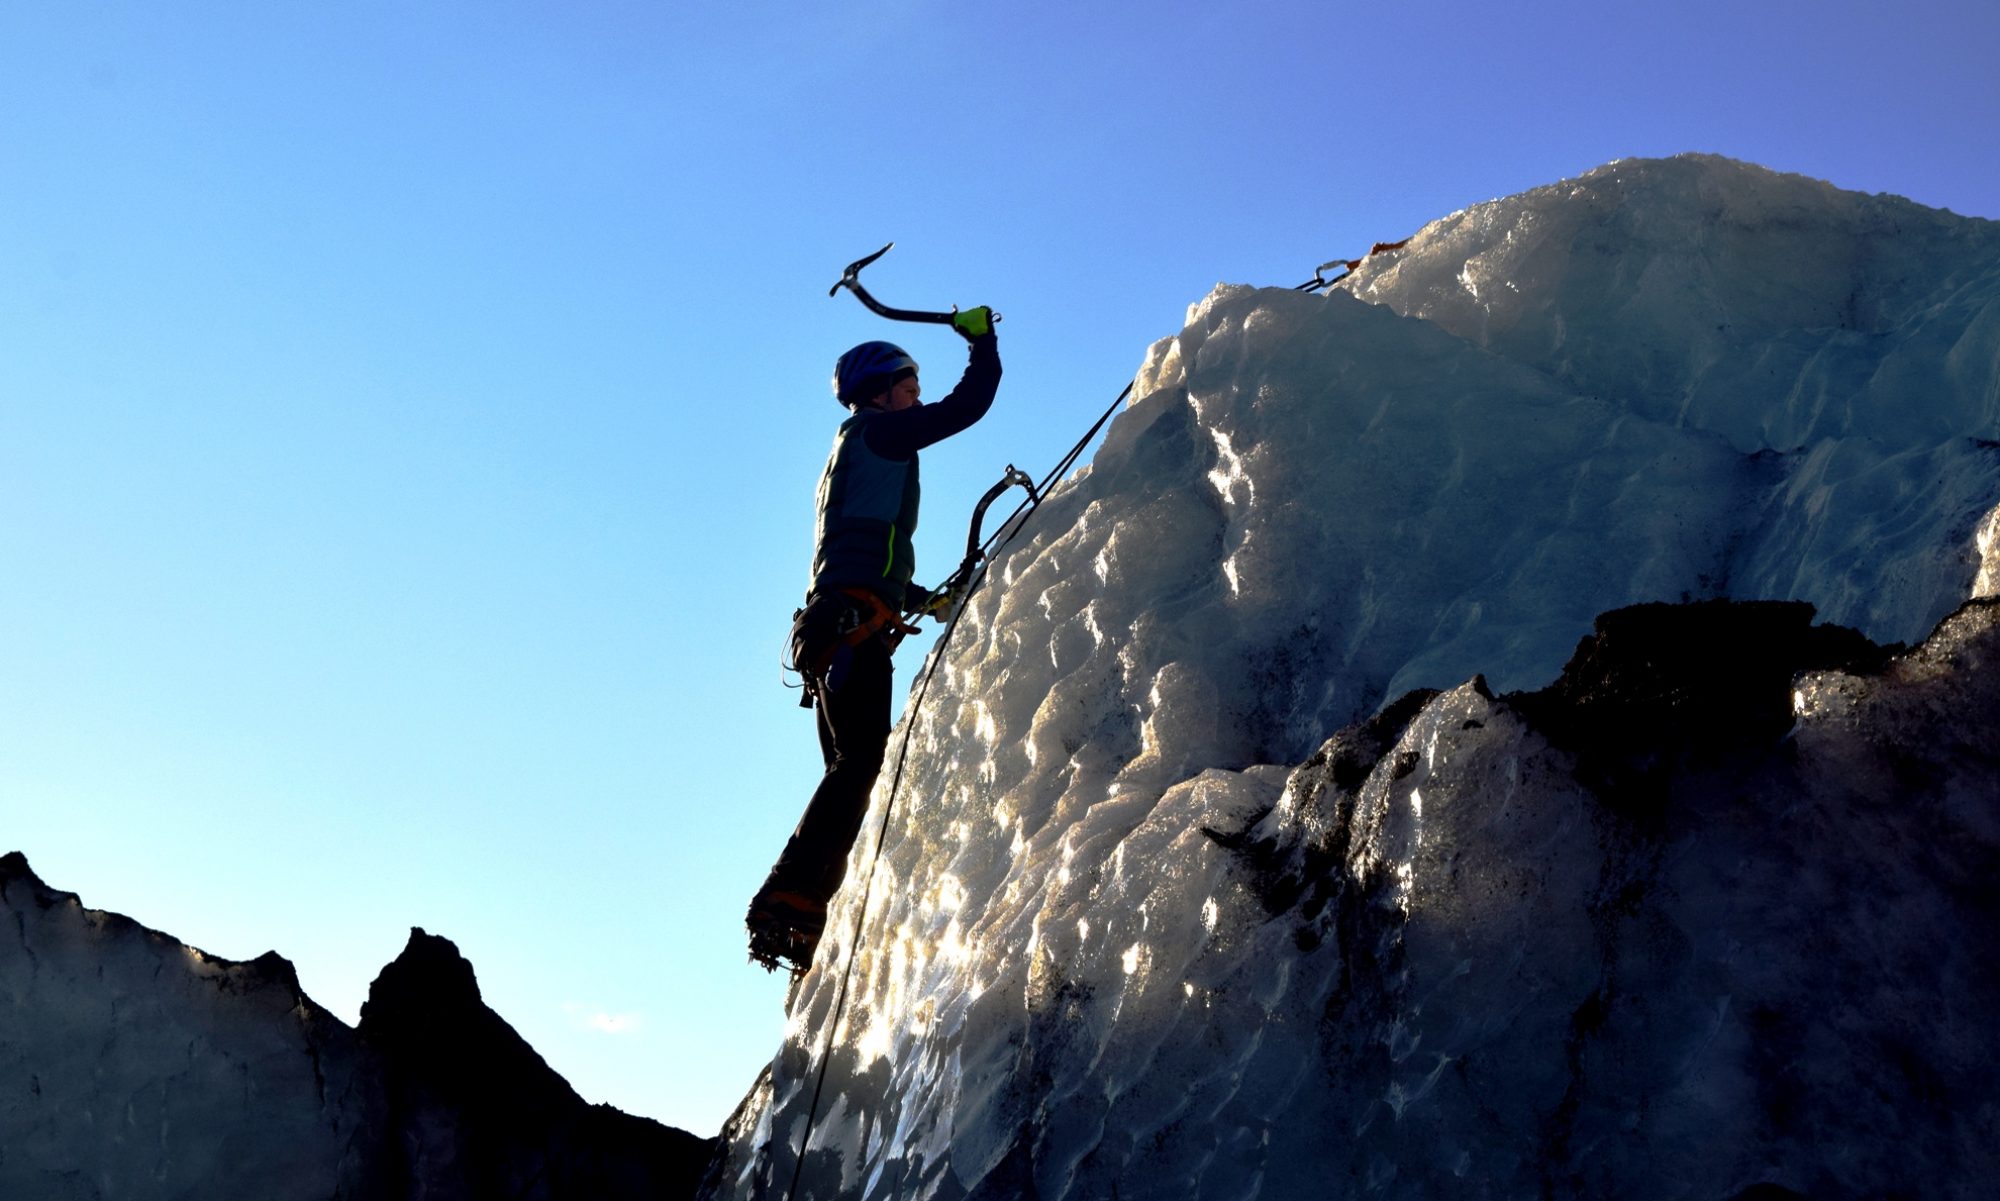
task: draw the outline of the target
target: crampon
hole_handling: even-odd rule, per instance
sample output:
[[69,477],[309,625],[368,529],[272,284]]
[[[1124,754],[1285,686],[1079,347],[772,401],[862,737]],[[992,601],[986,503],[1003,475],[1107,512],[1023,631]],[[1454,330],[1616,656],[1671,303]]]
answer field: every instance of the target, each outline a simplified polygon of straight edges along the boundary
[[809,969],[824,926],[824,908],[804,897],[780,893],[754,902],[746,919],[750,959],[770,972],[783,967],[796,979]]

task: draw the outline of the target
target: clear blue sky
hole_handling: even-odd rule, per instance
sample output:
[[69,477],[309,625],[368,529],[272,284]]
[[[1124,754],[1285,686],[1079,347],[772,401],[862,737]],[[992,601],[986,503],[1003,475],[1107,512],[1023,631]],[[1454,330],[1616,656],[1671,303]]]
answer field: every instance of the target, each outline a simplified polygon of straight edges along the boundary
[[2000,7],[1987,2],[1530,3],[714,4],[649,2],[39,3],[0,4],[0,838],[53,884],[229,958],[285,953],[314,997],[349,1019],[414,924],[454,939],[475,963],[488,1000],[589,1098],[711,1134],[781,1038],[783,984],[744,963],[740,913],[819,774],[810,718],[778,684],[777,653],[806,572],[812,487],[839,413],[825,390],[832,358],[865,337],[903,340],[939,396],[964,358],[951,334],[883,324],[827,289],[847,261],[897,239],[867,279],[891,304],[1000,308],[1007,379],[987,421],[927,455],[923,577],[948,571],[971,499],[1010,461],[1041,475],[1214,282],[1284,285],[1452,210],[1632,156],[1706,150],[1983,217],[2000,217]]

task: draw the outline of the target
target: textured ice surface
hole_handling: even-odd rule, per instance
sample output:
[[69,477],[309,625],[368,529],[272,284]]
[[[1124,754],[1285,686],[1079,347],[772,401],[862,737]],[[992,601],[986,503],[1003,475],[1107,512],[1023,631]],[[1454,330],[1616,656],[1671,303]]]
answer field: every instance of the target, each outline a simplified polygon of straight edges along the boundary
[[1732,594],[1812,599],[1824,619],[1860,628],[1881,640],[1914,641],[1966,594],[1949,565],[1967,550],[1966,514],[1993,506],[1992,469],[2000,427],[2000,227],[1886,196],[1865,196],[1712,156],[1617,162],[1581,177],[1453,214],[1423,229],[1400,254],[1367,259],[1347,286],[1354,295],[1425,320],[1547,375],[1575,393],[1607,397],[1635,416],[1715,433],[1740,453],[1766,455],[1783,486],[1766,495],[1728,585]]
[[[1991,1128],[1991,1107],[1932,1123],[1900,1085],[1844,1108],[1827,1105],[1885,1069],[1930,1071],[1955,1048],[1991,1058],[1990,1020],[1895,1025],[1938,976],[1851,984],[1871,954],[1911,969],[1935,961],[1958,1002],[1993,986],[1947,935],[1977,904],[1970,865],[1991,864],[1993,694],[1929,647],[1883,678],[1826,677],[1800,693],[1802,763],[1676,785],[1667,819],[1617,817],[1500,692],[1547,684],[1600,612],[1637,602],[1725,597],[1803,600],[1882,641],[1918,640],[1972,591],[2000,489],[2000,239],[1993,226],[1708,158],[1625,164],[1438,221],[1329,297],[1223,286],[1190,310],[1187,328],[1153,348],[1093,464],[1048,499],[972,602],[929,701],[907,719],[911,758],[879,864],[871,859],[883,788],[769,1078],[732,1123],[718,1194],[750,1197],[789,1183],[842,973],[857,952],[799,1195],[883,1197],[1724,1196],[1760,1181],[1832,1196],[1883,1183],[1886,1130],[1946,1157],[1971,1151],[1938,1130]],[[1418,687],[1446,690],[1375,733],[1343,728]],[[1902,852],[1938,836],[1956,839],[1930,876]],[[1933,765],[1925,720],[1969,750]],[[873,893],[858,948],[849,945],[864,877]],[[1838,997],[1830,1026],[1809,1007]]]
[[2000,595],[2000,505],[1996,505],[1979,527],[1977,535],[1977,545],[1981,558],[1981,566],[1973,588],[1973,596],[1978,597],[1989,597]]

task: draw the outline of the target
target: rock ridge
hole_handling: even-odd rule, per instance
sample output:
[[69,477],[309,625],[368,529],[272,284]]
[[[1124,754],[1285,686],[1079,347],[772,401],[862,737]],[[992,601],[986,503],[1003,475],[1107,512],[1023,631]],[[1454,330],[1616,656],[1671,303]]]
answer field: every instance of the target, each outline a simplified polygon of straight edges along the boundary
[[446,1201],[458,1198],[663,1198],[691,1196],[714,1142],[581,1099],[481,997],[472,966],[449,941],[419,930],[373,985],[359,1028],[350,1028],[303,993],[294,966],[273,951],[243,963],[211,956],[122,915],[85,908],[77,895],[49,887],[19,851],[0,856],[0,892],[15,936],[0,948],[0,999],[10,1017],[0,1028],[0,1078],[27,1082],[22,1090],[0,1097],[0,1196],[70,1201],[217,1196],[354,1201]]

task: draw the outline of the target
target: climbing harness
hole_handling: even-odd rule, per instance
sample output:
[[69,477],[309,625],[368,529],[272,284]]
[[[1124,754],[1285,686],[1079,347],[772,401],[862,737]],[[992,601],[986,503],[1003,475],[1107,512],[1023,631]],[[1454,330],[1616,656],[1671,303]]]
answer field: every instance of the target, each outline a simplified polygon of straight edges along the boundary
[[[905,714],[904,731],[854,921],[840,983],[827,1024],[827,1038],[819,1056],[819,1068],[787,1195],[788,1201],[796,1199],[808,1147],[813,1133],[831,1057],[832,1044],[844,1012],[876,872],[887,840],[915,722],[950,641],[977,588],[983,583],[996,555],[1017,537],[1027,520],[1130,395],[1134,385],[1129,381],[1094,423],[1038,485],[1010,463],[1003,478],[985,493],[975,508],[965,558],[939,591],[963,586],[963,597],[953,607],[945,629],[931,649]],[[950,323],[952,314],[911,312],[881,305],[858,284],[857,273],[891,249],[894,242],[850,265],[828,295],[832,296],[845,286],[870,309],[893,320]],[[1317,268],[1313,279],[1293,290],[1316,292],[1341,282],[1368,257],[1401,249],[1407,240],[1393,243],[1376,243],[1363,259],[1331,261]],[[981,541],[983,517],[992,503],[1014,485],[1024,488],[1029,495],[990,536]],[[1324,271],[1337,266],[1346,268],[1344,274],[1327,279]]]
[[[916,625],[906,622],[872,590],[859,586],[840,588],[829,594],[814,593],[803,608],[795,611],[788,659],[782,665],[801,674],[803,691],[799,707],[812,708],[820,682],[824,679],[841,647],[853,648],[879,635],[893,651],[907,635],[921,633]],[[815,606],[836,596],[848,598],[853,604],[843,605],[830,639],[824,624],[815,629]],[[807,660],[800,659],[806,647],[817,643],[821,648]]]
[[[811,605],[794,611],[794,631],[788,657],[781,657],[781,668],[801,674],[803,693],[799,702],[802,708],[813,707],[817,679],[823,678],[840,646],[857,646],[884,630],[892,650],[908,635],[920,633],[920,627],[903,621],[870,589],[854,587],[839,589],[839,593],[855,599],[870,615],[856,625],[838,631],[838,636],[809,661],[799,661],[802,640],[797,632]],[[992,545],[981,538],[987,509],[1008,489],[1017,486],[1027,491],[1031,501],[1038,504],[1042,493],[1031,478],[1010,463],[1000,481],[987,490],[975,505],[968,529],[966,554],[955,571],[933,591],[933,596],[952,596],[951,606],[945,612],[956,611],[969,597],[969,585],[981,571]],[[1017,509],[1010,522],[1021,513]]]

